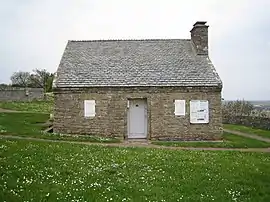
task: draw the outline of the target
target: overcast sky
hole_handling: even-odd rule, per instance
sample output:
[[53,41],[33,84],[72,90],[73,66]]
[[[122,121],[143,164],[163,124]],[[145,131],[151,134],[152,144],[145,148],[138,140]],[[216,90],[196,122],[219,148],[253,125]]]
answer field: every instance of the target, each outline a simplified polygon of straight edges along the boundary
[[59,63],[65,47],[68,40],[118,39],[165,38],[190,38],[190,30],[195,22],[199,20],[207,20],[209,27],[209,41],[210,57],[223,81],[223,98],[228,99],[270,100],[270,0],[239,0],[235,1],[225,0],[148,0],[23,0],[0,0],[0,21],[1,27],[0,38],[1,42],[0,49],[0,83],[10,82],[9,78],[14,71],[30,71],[35,68],[44,68],[51,72],[55,72]]

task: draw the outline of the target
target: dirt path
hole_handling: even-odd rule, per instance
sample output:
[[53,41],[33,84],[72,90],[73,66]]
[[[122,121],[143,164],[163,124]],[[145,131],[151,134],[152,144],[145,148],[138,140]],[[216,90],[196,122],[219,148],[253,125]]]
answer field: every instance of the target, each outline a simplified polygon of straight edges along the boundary
[[149,142],[130,142],[126,141],[121,143],[102,143],[86,142],[70,141],[56,140],[44,139],[28,137],[12,136],[4,135],[0,135],[0,139],[17,139],[33,141],[49,142],[56,143],[66,143],[84,145],[95,145],[111,147],[132,147],[149,148],[160,149],[181,150],[186,150],[207,151],[232,151],[253,152],[270,152],[270,148],[205,148],[185,147],[178,147],[164,146],[154,145]]
[[48,114],[43,112],[37,112],[27,111],[23,111],[8,109],[0,108],[0,113],[35,113]]
[[230,133],[241,136],[250,138],[266,142],[270,143],[270,139],[259,136],[255,134],[251,134],[245,133],[239,131],[224,129],[224,131]]
[[7,109],[0,108],[0,113],[21,113],[21,111],[19,111]]

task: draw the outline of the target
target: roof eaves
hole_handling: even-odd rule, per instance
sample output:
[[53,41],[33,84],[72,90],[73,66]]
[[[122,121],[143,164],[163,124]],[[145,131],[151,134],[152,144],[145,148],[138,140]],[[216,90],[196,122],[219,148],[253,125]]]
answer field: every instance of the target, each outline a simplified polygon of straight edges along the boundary
[[68,40],[68,42],[108,42],[123,41],[165,41],[176,40],[191,41],[191,39],[183,39],[167,38],[167,39],[165,38],[161,39],[163,38],[158,38],[156,39],[104,39],[88,40]]

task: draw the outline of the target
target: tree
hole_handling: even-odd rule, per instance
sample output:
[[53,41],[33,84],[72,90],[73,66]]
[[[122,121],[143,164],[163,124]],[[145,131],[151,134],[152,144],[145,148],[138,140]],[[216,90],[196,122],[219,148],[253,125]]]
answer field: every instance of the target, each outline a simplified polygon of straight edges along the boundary
[[53,91],[52,90],[52,84],[54,76],[55,75],[51,73],[44,69],[34,69],[32,74],[29,72],[24,72],[20,71],[18,72],[14,72],[12,76],[11,75],[12,86],[23,87],[42,88],[44,89],[44,93]]
[[30,75],[31,88],[32,87],[36,87],[43,88],[44,90],[44,92],[50,92],[52,89],[53,74],[48,72],[47,70],[43,69],[37,69],[33,70],[34,73]]
[[0,90],[6,89],[6,88],[10,86],[10,85],[3,83],[1,83],[0,86]]
[[12,86],[24,87],[28,87],[30,83],[30,73],[28,72],[18,71],[20,72],[14,72],[11,77]]
[[250,102],[242,100],[239,100],[235,101],[231,101],[223,103],[222,108],[222,112],[224,116],[249,116],[253,113],[254,109],[254,107]]
[[54,76],[54,74],[50,74],[50,75],[47,80],[46,83],[46,92],[52,92],[52,87]]
[[36,87],[45,88],[46,84],[46,82],[50,74],[49,72],[48,72],[44,69],[38,70],[40,69],[34,69],[33,71],[34,73],[30,75],[31,85],[32,85]]

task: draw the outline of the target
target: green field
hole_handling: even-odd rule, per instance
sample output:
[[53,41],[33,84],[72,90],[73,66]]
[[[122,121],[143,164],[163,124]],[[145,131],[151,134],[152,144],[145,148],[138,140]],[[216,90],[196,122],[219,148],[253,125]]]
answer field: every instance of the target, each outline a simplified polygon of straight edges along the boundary
[[266,202],[270,201],[270,153],[223,151],[193,151],[167,150],[161,146],[201,147],[252,148],[261,148],[270,147],[269,143],[263,142],[226,133],[222,136],[225,142],[152,142],[162,147],[158,149],[148,148],[135,148],[107,147],[99,145],[83,145],[68,143],[2,139],[1,135],[41,138],[45,139],[79,141],[100,142],[112,143],[121,141],[115,138],[105,138],[90,136],[70,136],[63,134],[46,133],[42,131],[48,126],[49,114],[52,110],[53,102],[38,102],[26,103],[15,102],[5,103],[1,102],[0,108],[22,111],[18,113],[0,113],[0,201],[14,202],[27,201],[106,201],[129,201],[140,202],[149,201],[153,202],[180,201],[190,202],[205,201],[217,201],[224,202],[231,201]]
[[270,201],[270,157],[268,153],[255,153],[220,151],[213,152],[191,151],[176,151],[159,149],[129,148],[112,148],[97,146],[74,145],[65,143],[54,143],[0,140],[1,146],[0,154],[1,158],[0,193],[0,201],[96,201],[205,201],[216,201],[223,202],[234,201],[265,202]]
[[53,101],[51,100],[49,101],[42,101],[24,102],[0,102],[0,108],[14,110],[28,112],[33,112],[44,113],[48,113],[46,114],[52,113],[53,109]]
[[120,140],[116,138],[107,138],[95,136],[80,136],[76,135],[72,136],[64,134],[50,133],[46,133],[41,131],[48,127],[46,123],[49,119],[49,114],[33,113],[0,113],[0,135],[9,135],[25,137],[32,137],[45,139],[60,140],[80,141],[93,142],[102,142],[111,143],[120,142]]
[[183,147],[205,147],[224,148],[266,148],[270,147],[270,143],[265,142],[253,139],[240,136],[228,133],[224,133],[222,137],[223,141],[224,142],[199,142],[201,141],[193,142],[184,142],[178,141],[180,142],[174,141],[155,141],[151,143],[154,144],[164,146]]
[[[111,143],[120,142],[120,139],[114,138],[106,138],[95,136],[71,136],[63,134],[47,133],[41,131],[47,127],[45,123],[49,118],[49,114],[33,113],[0,113],[0,134],[5,135],[11,135],[27,137],[33,137],[45,139],[63,140],[78,141],[98,142],[102,142]],[[167,146],[194,147],[199,147],[238,148],[265,148],[270,147],[270,143],[263,142],[261,141],[243,137],[231,134],[224,133],[223,138],[224,142],[177,142],[173,141],[169,142],[159,141],[153,141],[152,144]]]
[[266,130],[258,129],[254,128],[241,125],[225,124],[224,123],[224,128],[231,130],[239,131],[242,132],[250,134],[254,134],[262,137],[269,138],[270,140],[270,130]]

